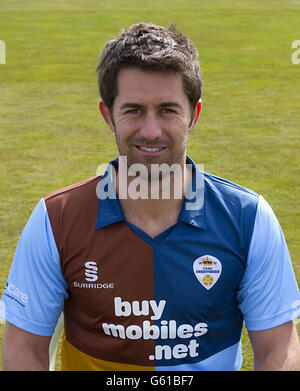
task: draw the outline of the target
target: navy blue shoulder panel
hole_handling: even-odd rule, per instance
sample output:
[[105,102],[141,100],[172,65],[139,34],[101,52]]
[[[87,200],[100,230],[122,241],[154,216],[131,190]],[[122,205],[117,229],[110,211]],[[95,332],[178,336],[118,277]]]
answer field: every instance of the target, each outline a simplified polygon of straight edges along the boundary
[[236,239],[239,241],[240,249],[243,255],[244,263],[246,267],[247,257],[253,232],[259,196],[257,193],[245,187],[208,173],[204,173],[205,187],[205,191],[204,195],[205,199],[205,207],[206,223],[222,225],[227,227],[226,232],[223,229],[223,235],[229,234],[228,241]]

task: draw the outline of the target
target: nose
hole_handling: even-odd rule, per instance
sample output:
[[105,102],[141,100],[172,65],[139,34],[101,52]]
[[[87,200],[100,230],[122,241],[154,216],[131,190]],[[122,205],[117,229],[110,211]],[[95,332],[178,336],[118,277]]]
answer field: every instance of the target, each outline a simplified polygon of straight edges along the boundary
[[156,116],[155,113],[147,113],[141,126],[140,130],[140,134],[141,136],[149,141],[151,141],[155,139],[160,137],[162,133],[160,125],[159,120]]

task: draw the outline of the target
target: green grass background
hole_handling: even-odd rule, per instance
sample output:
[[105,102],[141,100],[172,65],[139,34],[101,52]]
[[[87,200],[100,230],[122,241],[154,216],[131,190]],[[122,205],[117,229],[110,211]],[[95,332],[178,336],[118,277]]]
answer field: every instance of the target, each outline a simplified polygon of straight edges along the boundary
[[[6,41],[6,65],[0,65],[0,264],[0,286],[3,290],[18,239],[31,212],[41,197],[52,191],[94,175],[99,164],[109,162],[117,153],[114,138],[99,115],[98,108],[99,98],[95,71],[99,53],[105,42],[118,34],[122,28],[141,21],[167,25],[171,21],[192,39],[198,49],[203,75],[203,111],[196,129],[190,136],[188,154],[198,163],[204,164],[205,170],[250,188],[263,195],[273,207],[283,229],[290,251],[298,284],[300,280],[299,176],[300,172],[299,137],[300,111],[300,66],[291,63],[292,41],[299,39],[300,1],[296,0],[159,0],[96,0],[26,0],[0,0],[0,40]],[[253,357],[245,329],[243,335],[244,357],[243,370],[253,370]],[[0,346],[2,339],[4,326],[0,324]]]

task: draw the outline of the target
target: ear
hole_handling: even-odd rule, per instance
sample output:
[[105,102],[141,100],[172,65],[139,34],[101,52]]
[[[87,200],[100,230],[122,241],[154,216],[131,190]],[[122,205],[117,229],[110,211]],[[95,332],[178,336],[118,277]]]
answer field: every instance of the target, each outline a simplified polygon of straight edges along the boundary
[[112,132],[115,132],[115,129],[111,113],[107,106],[105,104],[101,99],[99,105],[99,110],[101,113],[105,121],[108,125]]
[[197,103],[195,109],[193,113],[193,115],[191,123],[189,127],[189,132],[193,132],[192,131],[195,127],[198,121],[199,117],[202,107],[202,100],[200,99]]

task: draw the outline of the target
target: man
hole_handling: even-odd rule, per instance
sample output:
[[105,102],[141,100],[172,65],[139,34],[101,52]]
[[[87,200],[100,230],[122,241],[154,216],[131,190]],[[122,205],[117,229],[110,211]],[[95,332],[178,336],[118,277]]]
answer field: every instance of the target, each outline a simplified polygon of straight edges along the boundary
[[126,29],[115,39],[108,42],[102,54],[98,69],[101,97],[100,110],[108,126],[115,135],[120,157],[111,162],[103,178],[96,177],[53,193],[41,200],[27,223],[19,242],[2,300],[5,304],[7,325],[3,346],[4,369],[47,370],[49,343],[59,316],[63,310],[65,330],[62,343],[62,368],[68,370],[239,370],[242,363],[240,338],[244,320],[250,336],[257,370],[300,370],[300,354],[298,336],[292,320],[296,317],[300,297],[283,234],[271,209],[264,199],[252,191],[215,176],[200,172],[195,164],[186,154],[187,135],[195,128],[201,108],[201,78],[196,49],[189,40],[172,26],[168,28],[153,25],[139,24]]

